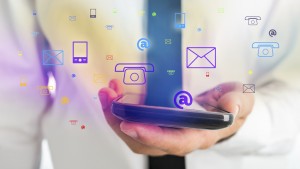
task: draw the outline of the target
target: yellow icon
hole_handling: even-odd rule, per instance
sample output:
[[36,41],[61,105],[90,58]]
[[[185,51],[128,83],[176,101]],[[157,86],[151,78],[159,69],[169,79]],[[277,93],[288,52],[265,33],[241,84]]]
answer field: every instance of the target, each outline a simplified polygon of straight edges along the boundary
[[218,8],[217,11],[219,13],[224,13],[224,8]]
[[93,79],[94,83],[98,84],[99,83],[104,83],[104,75],[103,74],[95,73]]
[[60,101],[62,105],[63,104],[64,105],[69,103],[70,101],[71,100],[67,97],[66,96],[62,97]]
[[52,86],[39,86],[38,88],[40,91],[40,95],[44,96],[48,95],[52,94],[49,92],[54,90],[54,87]]
[[25,77],[21,77],[20,80],[20,87],[26,87],[27,85],[27,78]]
[[23,51],[19,50],[18,52],[18,56],[23,56]]
[[248,72],[249,75],[252,75],[253,73],[252,69],[251,71],[250,69]]

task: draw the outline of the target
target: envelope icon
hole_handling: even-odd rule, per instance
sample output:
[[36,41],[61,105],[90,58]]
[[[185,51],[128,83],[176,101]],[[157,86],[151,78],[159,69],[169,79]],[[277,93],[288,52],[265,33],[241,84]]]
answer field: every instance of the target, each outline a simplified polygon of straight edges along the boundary
[[243,84],[243,93],[255,93],[255,84]]
[[165,44],[168,45],[172,44],[172,39],[165,39]]
[[216,47],[187,47],[186,50],[186,67],[189,68],[216,68]]
[[43,50],[43,57],[42,62],[43,60],[43,65],[63,65],[64,63],[64,51],[62,50]]
[[113,55],[106,55],[106,60],[113,60]]

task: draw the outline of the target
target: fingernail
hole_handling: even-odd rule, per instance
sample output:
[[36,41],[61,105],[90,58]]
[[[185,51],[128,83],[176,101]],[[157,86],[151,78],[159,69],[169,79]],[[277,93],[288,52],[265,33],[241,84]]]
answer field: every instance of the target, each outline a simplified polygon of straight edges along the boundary
[[240,109],[239,106],[236,106],[234,114],[236,115],[234,116],[237,116],[239,112]]
[[107,106],[107,97],[106,93],[102,92],[104,93],[100,93],[99,95],[102,107],[104,110]]
[[132,138],[137,139],[138,137],[138,135],[136,131],[135,130],[124,127],[122,127],[123,125],[123,123],[121,123],[121,128],[120,126],[121,131]]

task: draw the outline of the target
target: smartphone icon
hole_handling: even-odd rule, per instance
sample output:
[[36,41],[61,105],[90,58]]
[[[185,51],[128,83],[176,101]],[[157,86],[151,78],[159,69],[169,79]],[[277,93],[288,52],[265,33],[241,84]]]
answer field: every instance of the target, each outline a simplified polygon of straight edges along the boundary
[[72,47],[73,51],[72,56],[73,54],[73,63],[88,63],[88,42],[86,41],[73,41],[73,45]]
[[90,9],[90,18],[96,18],[96,9]]
[[175,13],[175,28],[181,28],[179,29],[185,28],[185,13]]

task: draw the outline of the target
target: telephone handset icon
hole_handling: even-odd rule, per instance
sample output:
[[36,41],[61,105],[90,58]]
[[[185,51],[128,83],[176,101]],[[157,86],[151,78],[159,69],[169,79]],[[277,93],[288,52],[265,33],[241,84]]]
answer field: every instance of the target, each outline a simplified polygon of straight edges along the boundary
[[256,42],[252,44],[252,48],[258,48],[258,56],[261,57],[272,57],[274,54],[273,49],[275,48],[279,48],[279,44],[276,42]]
[[246,15],[245,20],[248,20],[248,25],[258,25],[258,20],[261,20],[261,17],[259,16],[247,16]]
[[124,84],[129,85],[142,85],[146,83],[146,77],[145,72],[154,72],[154,68],[153,64],[147,63],[118,63],[115,67],[115,72],[124,72],[123,81]]

